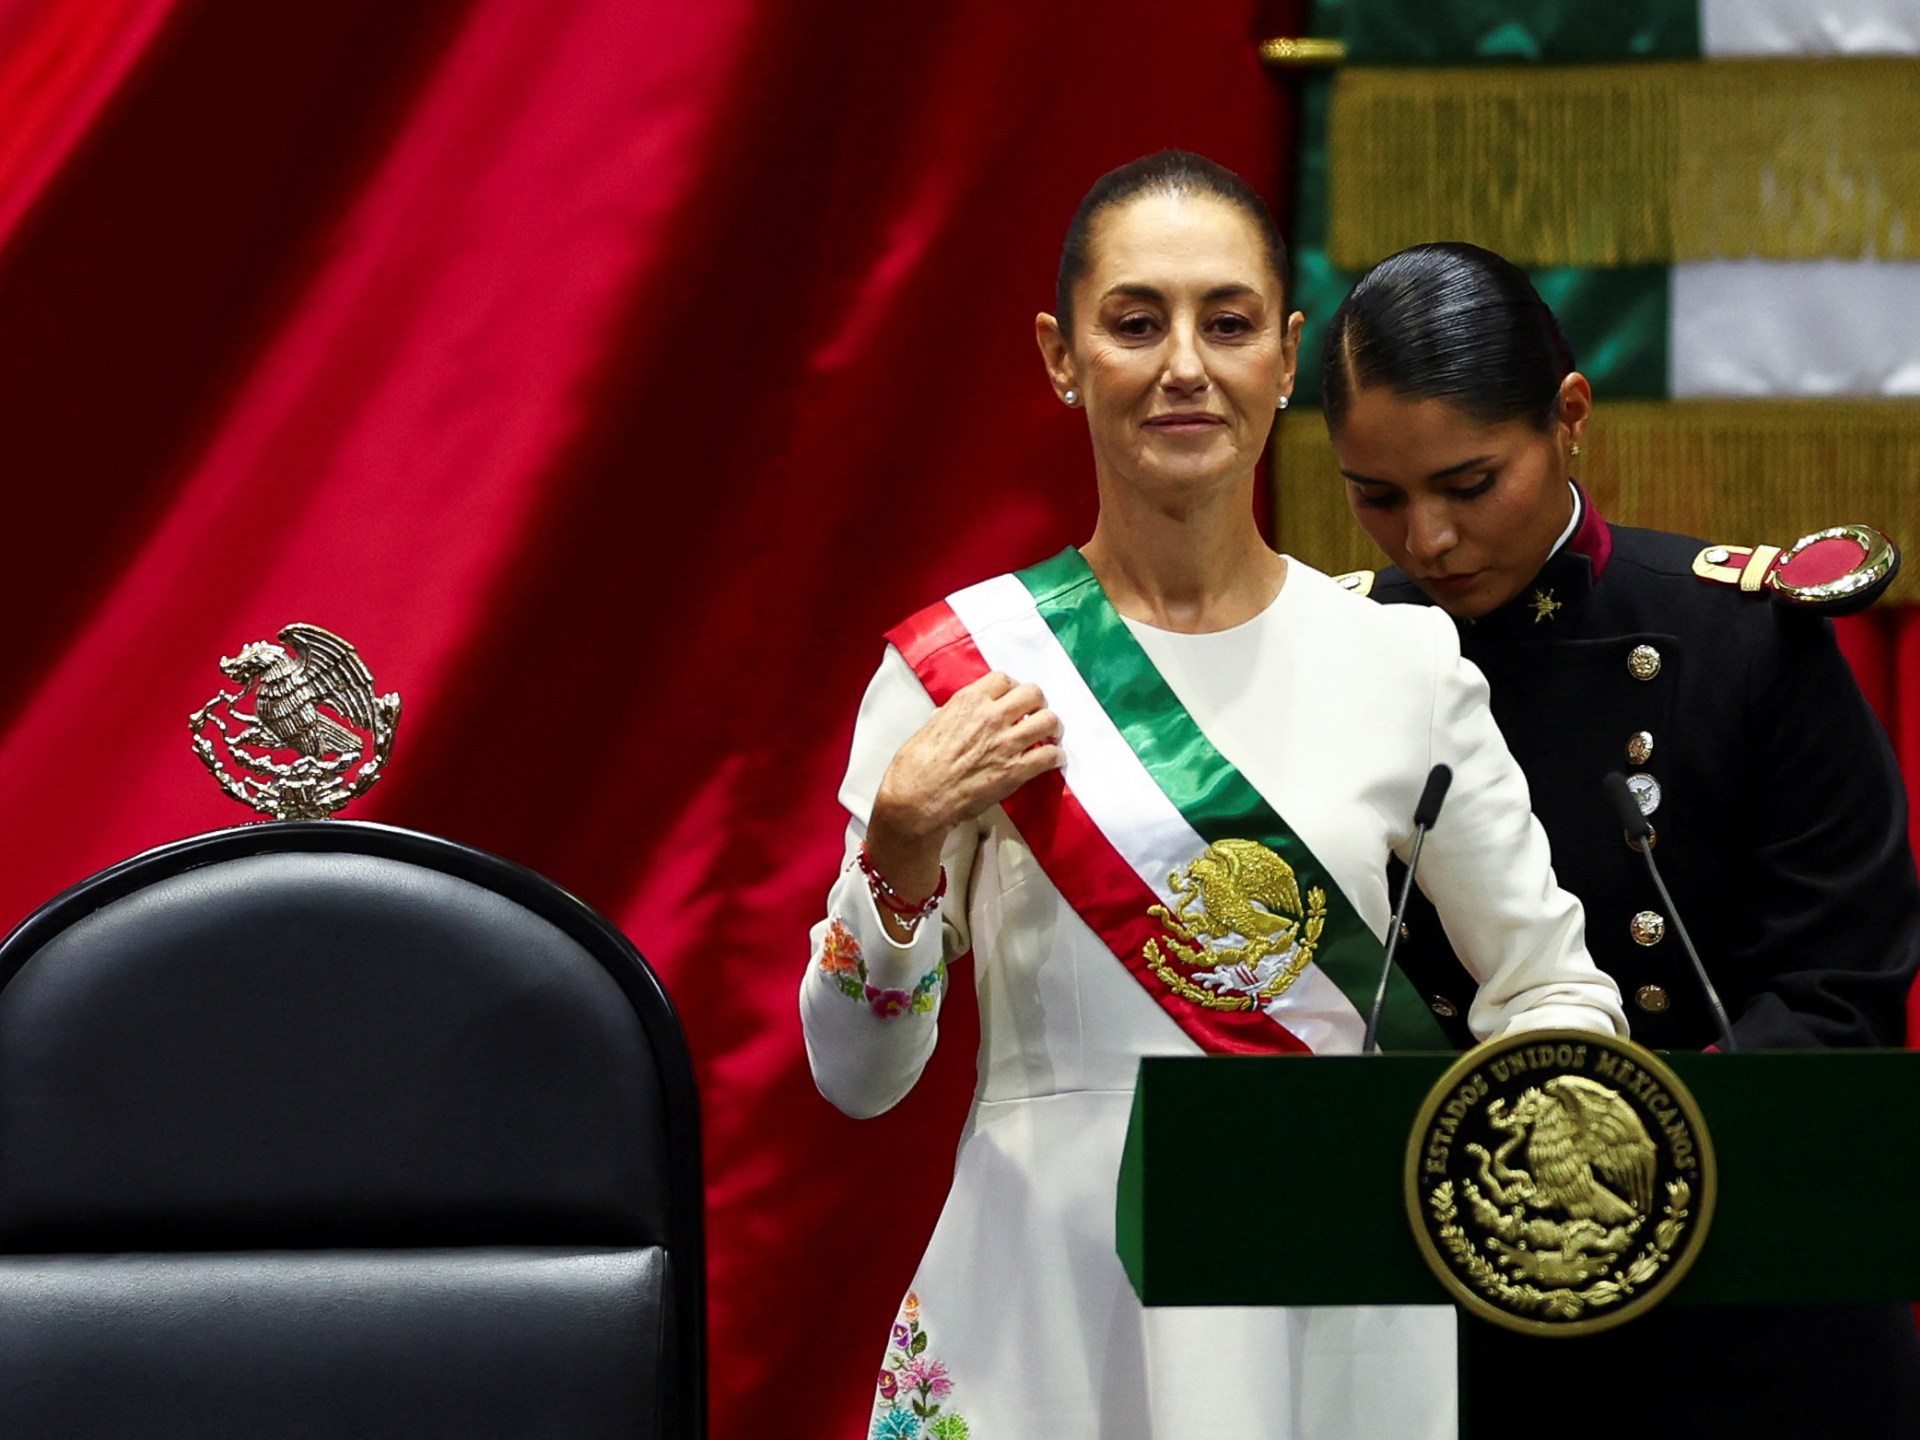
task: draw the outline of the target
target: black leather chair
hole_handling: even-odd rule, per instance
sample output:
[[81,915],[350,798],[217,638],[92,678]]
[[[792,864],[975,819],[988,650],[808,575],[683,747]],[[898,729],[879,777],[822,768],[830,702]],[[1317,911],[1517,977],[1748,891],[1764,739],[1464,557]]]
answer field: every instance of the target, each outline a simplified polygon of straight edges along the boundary
[[330,821],[255,825],[174,843],[103,872],[44,906],[0,945],[0,1436],[171,1440],[175,1437],[645,1437],[704,1435],[704,1263],[697,1102],[684,1038],[662,988],[630,942],[586,906],[528,870],[433,837],[377,825]]

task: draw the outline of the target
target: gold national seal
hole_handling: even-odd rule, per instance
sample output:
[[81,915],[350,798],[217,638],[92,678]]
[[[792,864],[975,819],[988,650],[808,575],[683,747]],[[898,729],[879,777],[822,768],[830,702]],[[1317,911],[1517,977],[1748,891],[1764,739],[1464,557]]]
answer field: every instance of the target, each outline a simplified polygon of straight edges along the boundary
[[1428,1264],[1451,1295],[1473,1313],[1522,1333],[1575,1335],[1621,1325],[1661,1301],[1682,1278],[1705,1240],[1717,1185],[1710,1142],[1698,1109],[1680,1081],[1653,1053],[1631,1042],[1586,1032],[1542,1030],[1488,1042],[1463,1055],[1427,1095],[1411,1135],[1406,1162],[1406,1198],[1416,1240]]

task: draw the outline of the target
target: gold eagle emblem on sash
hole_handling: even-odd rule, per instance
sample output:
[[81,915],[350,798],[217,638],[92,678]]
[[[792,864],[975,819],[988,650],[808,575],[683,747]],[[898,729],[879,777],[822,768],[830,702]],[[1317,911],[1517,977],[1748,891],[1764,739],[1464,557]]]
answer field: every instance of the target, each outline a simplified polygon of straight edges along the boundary
[[1326,894],[1315,886],[1302,897],[1293,868],[1270,848],[1249,839],[1225,839],[1210,844],[1202,855],[1168,877],[1176,905],[1151,905],[1147,913],[1162,925],[1164,934],[1146,942],[1141,955],[1154,976],[1184,999],[1209,1010],[1240,1011],[1261,1008],[1286,991],[1309,965],[1326,921]]

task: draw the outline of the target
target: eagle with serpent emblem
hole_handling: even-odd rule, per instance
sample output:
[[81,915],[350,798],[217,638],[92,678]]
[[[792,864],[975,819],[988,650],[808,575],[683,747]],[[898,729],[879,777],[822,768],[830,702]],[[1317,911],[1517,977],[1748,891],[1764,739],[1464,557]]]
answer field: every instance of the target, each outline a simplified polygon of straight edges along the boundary
[[1326,892],[1312,887],[1303,898],[1293,868],[1270,848],[1252,840],[1232,838],[1212,842],[1201,856],[1168,877],[1175,905],[1154,904],[1147,913],[1162,924],[1164,934],[1148,941],[1141,953],[1152,973],[1184,999],[1213,1010],[1246,1010],[1265,1005],[1289,988],[1310,962],[1326,921]]
[[[1520,1279],[1556,1285],[1582,1284],[1606,1270],[1631,1243],[1654,1204],[1658,1152],[1642,1121],[1615,1090],[1579,1075],[1560,1075],[1521,1093],[1510,1110],[1498,1099],[1487,1106],[1487,1123],[1506,1137],[1492,1153],[1476,1143],[1464,1147],[1478,1162],[1478,1185],[1468,1182],[1467,1197],[1503,1264]],[[1522,1166],[1509,1163],[1518,1149]]]
[[376,781],[389,756],[400,711],[399,694],[376,694],[371,672],[352,644],[320,626],[295,622],[278,631],[277,642],[253,641],[220,662],[221,671],[240,688],[220,691],[189,718],[195,752],[231,797],[278,820],[327,818]]

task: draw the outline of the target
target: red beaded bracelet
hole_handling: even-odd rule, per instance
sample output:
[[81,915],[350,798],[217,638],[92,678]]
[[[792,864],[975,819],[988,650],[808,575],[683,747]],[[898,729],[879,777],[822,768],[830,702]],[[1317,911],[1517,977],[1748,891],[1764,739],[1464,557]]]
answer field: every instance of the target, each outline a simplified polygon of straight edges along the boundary
[[937,910],[947,891],[948,880],[944,866],[940,867],[938,880],[934,891],[923,901],[916,903],[905,901],[872,863],[863,840],[857,859],[859,867],[868,880],[871,893],[879,906],[910,927]]

